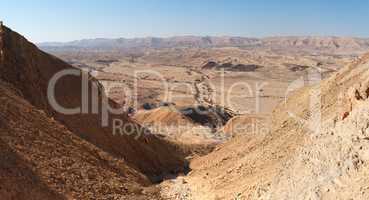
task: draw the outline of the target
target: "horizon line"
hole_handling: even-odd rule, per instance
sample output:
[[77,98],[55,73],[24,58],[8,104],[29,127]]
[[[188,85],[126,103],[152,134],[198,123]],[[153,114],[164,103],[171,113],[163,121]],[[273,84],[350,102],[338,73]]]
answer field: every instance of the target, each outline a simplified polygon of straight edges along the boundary
[[260,39],[260,40],[264,39],[273,38],[295,38],[312,37],[333,38],[342,38],[363,39],[369,39],[369,36],[365,37],[361,36],[351,36],[329,35],[319,35],[315,34],[309,35],[278,35],[262,36],[256,37],[258,36],[248,36],[226,35],[200,35],[188,34],[190,35],[182,34],[184,35],[162,36],[145,36],[139,37],[141,36],[135,37],[95,37],[78,39],[65,41],[51,41],[35,42],[35,44],[57,43],[67,43],[78,42],[86,40],[112,40],[125,39],[129,40],[138,39],[154,39],[152,38],[161,39],[182,38],[189,37],[193,37],[204,38],[208,37],[213,38],[227,38],[225,37],[232,38],[255,39]]

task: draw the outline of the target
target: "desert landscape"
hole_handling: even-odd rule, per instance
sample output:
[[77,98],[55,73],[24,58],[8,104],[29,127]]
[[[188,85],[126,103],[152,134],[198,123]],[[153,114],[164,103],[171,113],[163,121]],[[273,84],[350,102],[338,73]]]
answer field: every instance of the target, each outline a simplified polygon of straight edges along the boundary
[[[307,86],[317,84],[353,61],[369,49],[369,43],[367,39],[330,37],[281,37],[259,39],[251,38],[211,37],[193,37],[155,38],[82,40],[68,43],[39,43],[40,48],[63,59],[72,65],[88,72],[103,84],[108,96],[132,112],[132,117],[143,125],[156,130],[152,132],[173,136],[176,141],[191,143],[214,142],[227,140],[230,134],[218,134],[232,117],[251,118],[255,127],[258,123],[258,129],[269,129],[267,121],[271,119],[272,112],[276,106],[287,99],[290,94],[294,91]],[[189,120],[184,119],[183,111],[199,106],[208,110],[214,108],[219,108],[225,112],[215,112],[221,120],[207,120],[207,126],[193,118]]]
[[[183,35],[156,37],[109,37],[58,42],[33,41],[6,23],[0,21],[0,200],[94,200],[285,200],[326,200],[369,199],[369,37],[343,36],[284,36],[268,36],[258,37]],[[75,27],[65,30],[65,37],[80,30]],[[104,34],[109,33],[109,20],[103,27]]]

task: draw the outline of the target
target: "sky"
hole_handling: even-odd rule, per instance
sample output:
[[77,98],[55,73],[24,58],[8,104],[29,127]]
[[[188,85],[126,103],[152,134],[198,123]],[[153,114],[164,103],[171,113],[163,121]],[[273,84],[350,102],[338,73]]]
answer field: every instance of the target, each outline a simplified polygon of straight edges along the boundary
[[369,0],[224,0],[54,0],[0,0],[0,19],[9,27],[25,36],[33,42],[46,42],[55,41],[62,42],[90,38],[116,38],[123,37],[127,38],[140,37],[166,37],[182,35],[217,36],[236,36],[253,37],[307,35],[323,35],[369,37]]

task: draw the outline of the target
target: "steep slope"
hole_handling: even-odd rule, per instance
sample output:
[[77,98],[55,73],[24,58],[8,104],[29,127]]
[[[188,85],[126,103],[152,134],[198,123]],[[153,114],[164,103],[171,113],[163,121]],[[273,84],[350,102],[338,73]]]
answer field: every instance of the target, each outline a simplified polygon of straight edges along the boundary
[[[13,85],[14,89],[24,98],[38,109],[44,110],[46,114],[67,127],[70,131],[116,157],[123,159],[131,166],[150,177],[153,180],[159,180],[162,175],[168,173],[173,173],[186,169],[186,162],[183,158],[184,156],[179,147],[147,133],[147,131],[127,117],[125,113],[113,115],[109,113],[104,117],[108,119],[108,127],[102,127],[101,120],[103,116],[102,103],[105,95],[103,89],[95,79],[87,75],[88,79],[87,86],[90,94],[83,96],[82,83],[82,76],[68,75],[60,79],[55,86],[55,98],[58,103],[67,108],[71,108],[80,107],[83,100],[87,99],[90,104],[99,106],[96,114],[92,113],[90,106],[88,114],[81,114],[65,115],[54,110],[49,103],[47,91],[49,81],[55,74],[63,70],[76,70],[80,73],[84,73],[56,58],[43,52],[20,35],[19,35],[3,25],[0,29],[0,48],[1,52],[0,69],[0,79]],[[119,135],[114,135],[113,121],[117,119],[120,120],[125,124],[129,124],[130,128],[124,131]],[[98,103],[92,102],[92,93],[98,94]],[[108,99],[107,103],[115,107],[115,103]]]
[[177,182],[172,187],[172,191],[178,188],[189,193],[192,199],[351,199],[368,199],[369,189],[367,184],[369,171],[368,130],[369,118],[368,114],[369,78],[369,53],[341,70],[329,79],[323,81],[319,84],[296,91],[286,102],[277,107],[273,114],[273,124],[269,134],[261,137],[248,137],[240,136],[220,146],[211,154],[194,160],[191,164],[192,171],[185,181]]
[[12,149],[5,143],[1,139],[0,142],[0,194],[1,198],[5,200],[10,199],[30,199],[34,200],[45,199],[54,199],[58,200],[65,199],[62,195],[58,195],[55,191],[51,191],[37,176],[28,166],[30,165],[22,158]]
[[267,117],[266,116],[258,115],[240,115],[232,118],[225,124],[219,132],[226,137],[230,138],[239,136],[246,133],[250,137],[255,137],[259,135],[263,135],[263,132],[267,132],[269,127],[268,126],[269,122]]
[[321,107],[322,119],[320,124],[320,128],[314,131],[306,132],[309,138],[306,144],[300,147],[295,156],[285,163],[285,169],[266,187],[260,187],[260,190],[264,191],[260,198],[262,199],[275,198],[311,199],[315,198],[320,199],[369,199],[369,193],[368,180],[369,166],[368,131],[369,118],[368,114],[369,80],[369,55],[368,53],[330,78],[320,84],[321,93]]
[[0,153],[1,157],[0,168],[0,193],[1,199],[116,199],[139,199],[156,198],[155,190],[143,194],[144,187],[150,185],[149,179],[127,165],[127,162],[122,159],[117,159],[71,133],[67,128],[50,118],[42,111],[37,109],[19,96],[10,85],[0,81]]

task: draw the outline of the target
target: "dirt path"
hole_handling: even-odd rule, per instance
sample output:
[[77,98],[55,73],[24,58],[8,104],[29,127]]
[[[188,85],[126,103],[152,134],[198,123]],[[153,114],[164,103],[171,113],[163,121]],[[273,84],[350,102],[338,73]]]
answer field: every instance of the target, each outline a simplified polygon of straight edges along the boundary
[[210,78],[209,75],[206,74],[198,70],[194,69],[190,69],[190,71],[198,74],[202,77],[201,78],[193,83],[195,91],[194,97],[196,101],[198,104],[207,105],[214,105],[213,99],[214,95],[214,90],[208,83]]

